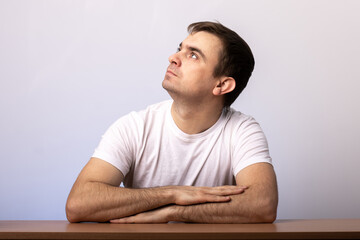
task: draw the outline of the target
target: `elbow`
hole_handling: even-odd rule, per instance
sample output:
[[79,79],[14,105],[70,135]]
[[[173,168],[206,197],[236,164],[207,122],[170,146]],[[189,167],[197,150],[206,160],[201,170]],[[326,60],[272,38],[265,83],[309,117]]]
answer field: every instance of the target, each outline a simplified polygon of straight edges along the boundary
[[111,219],[104,218],[98,215],[96,209],[95,211],[93,206],[93,208],[89,208],[90,203],[89,202],[85,202],[79,197],[69,197],[66,203],[65,209],[66,213],[67,220],[71,223],[86,222],[106,222],[110,220]]
[[265,223],[272,223],[276,220],[277,216],[277,212],[276,209],[271,209],[269,210],[264,213],[260,222]]
[[262,204],[259,204],[257,210],[253,216],[250,220],[251,223],[272,223],[276,220],[277,216],[277,198],[276,200],[272,199],[268,199],[262,202]]
[[66,214],[67,220],[71,223],[73,223],[80,222],[82,217],[81,218],[81,213],[80,208],[81,208],[77,202],[77,201],[71,198],[68,198],[65,209],[66,210]]
[[258,222],[267,223],[272,223],[276,220],[277,216],[277,199],[267,199],[269,200],[265,201],[261,208],[263,210],[259,211],[261,212],[260,221]]
[[248,223],[272,223],[276,220],[277,216],[276,209],[265,209],[265,208],[259,211],[251,217],[250,218],[248,221]]

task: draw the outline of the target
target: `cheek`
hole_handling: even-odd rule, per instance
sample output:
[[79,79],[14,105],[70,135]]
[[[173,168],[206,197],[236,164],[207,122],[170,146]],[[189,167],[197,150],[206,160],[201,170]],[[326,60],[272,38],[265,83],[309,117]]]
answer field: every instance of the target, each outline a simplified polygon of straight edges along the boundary
[[186,66],[184,69],[184,73],[189,80],[190,81],[195,82],[207,79],[212,75],[210,73],[205,67],[201,66],[194,66],[193,64],[189,64],[189,66]]
[[193,62],[183,62],[182,69],[183,76],[182,81],[183,81],[181,85],[183,85],[184,89],[184,90],[194,92],[212,92],[212,90],[214,86],[214,79],[212,74],[212,70],[208,65],[195,63]]

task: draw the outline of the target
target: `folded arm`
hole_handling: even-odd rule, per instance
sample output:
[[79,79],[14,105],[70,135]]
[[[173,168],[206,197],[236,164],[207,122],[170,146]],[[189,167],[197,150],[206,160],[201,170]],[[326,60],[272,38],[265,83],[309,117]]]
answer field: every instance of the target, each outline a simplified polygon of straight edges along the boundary
[[259,163],[250,166],[242,170],[236,177],[237,184],[243,184],[250,187],[242,194],[235,195],[231,196],[231,201],[224,203],[208,203],[190,206],[177,206],[173,209],[172,216],[179,221],[190,222],[215,223],[263,223],[275,221],[276,217],[278,197],[276,180],[272,165],[265,163]]
[[237,174],[236,179],[237,185],[243,185],[248,186],[244,193],[230,196],[231,201],[227,202],[213,203],[204,203],[186,206],[173,205],[142,213],[133,216],[120,219],[112,220],[113,223],[150,223],[174,221],[190,222],[211,223],[249,223],[272,222],[276,219],[277,206],[278,200],[277,186],[275,174],[272,165],[265,163],[256,163],[244,169]]
[[119,186],[123,179],[123,175],[120,171],[110,164],[100,159],[92,158],[81,172],[72,189],[67,200],[66,209],[67,218],[71,222],[89,221],[104,222],[108,221],[112,219],[122,218],[173,204],[179,206],[183,206],[210,202],[214,203],[227,202],[231,200],[229,196],[242,193],[244,189],[243,187],[229,186],[225,186],[212,188],[206,187],[174,186],[170,186],[154,188],[138,189],[123,188]]

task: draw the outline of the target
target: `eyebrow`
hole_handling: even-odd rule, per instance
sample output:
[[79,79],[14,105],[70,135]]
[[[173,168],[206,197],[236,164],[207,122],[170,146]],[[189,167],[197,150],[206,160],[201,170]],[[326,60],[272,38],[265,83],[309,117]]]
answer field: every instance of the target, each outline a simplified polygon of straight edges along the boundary
[[[198,52],[205,61],[206,59],[206,57],[204,53],[199,49],[195,47],[191,46],[187,46],[185,47],[191,51],[196,52]],[[179,45],[180,49],[182,46],[182,41]]]

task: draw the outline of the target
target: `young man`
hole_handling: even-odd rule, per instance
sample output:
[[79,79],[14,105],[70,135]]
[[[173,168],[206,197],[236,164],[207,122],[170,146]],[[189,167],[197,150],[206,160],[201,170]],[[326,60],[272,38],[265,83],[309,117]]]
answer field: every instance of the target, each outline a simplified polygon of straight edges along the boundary
[[[169,57],[169,65],[162,84],[173,100],[155,104],[140,112],[133,112],[119,119],[107,130],[89,163],[84,167],[70,192],[66,207],[67,218],[70,222],[89,221],[120,223],[164,223],[172,221],[211,223],[246,223],[273,222],[276,218],[277,205],[278,199],[276,177],[271,163],[266,139],[258,123],[252,118],[234,110],[229,107],[245,87],[254,67],[254,61],[250,48],[236,33],[220,24],[211,22],[200,22],[189,25],[189,36],[180,44],[177,52]],[[123,182],[125,187],[118,187]]]

